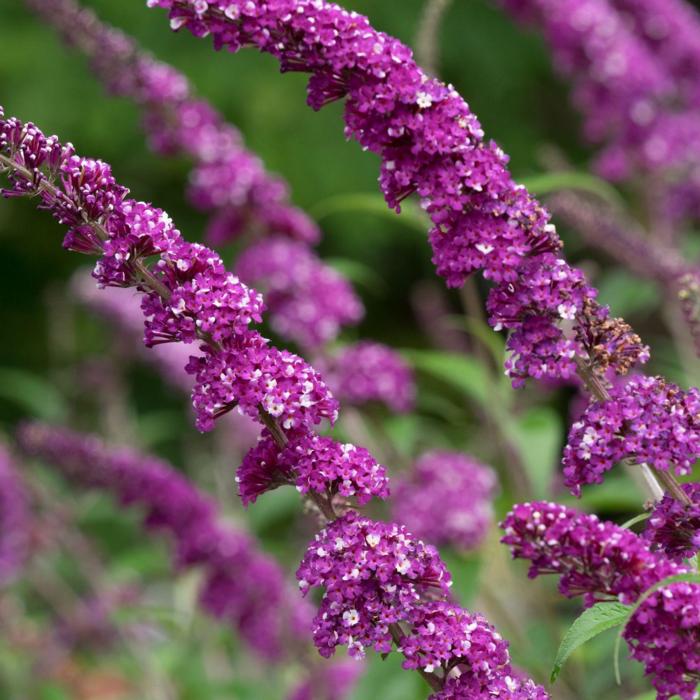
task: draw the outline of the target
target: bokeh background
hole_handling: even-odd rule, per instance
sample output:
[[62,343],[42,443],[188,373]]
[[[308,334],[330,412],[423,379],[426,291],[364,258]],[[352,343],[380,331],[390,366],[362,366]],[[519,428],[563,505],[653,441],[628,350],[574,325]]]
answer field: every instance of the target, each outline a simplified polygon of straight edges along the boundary
[[[214,55],[208,42],[170,33],[161,11],[146,11],[143,2],[85,1],[104,19],[130,33],[159,58],[172,64],[244,134],[247,144],[290,183],[294,202],[319,218],[324,232],[320,254],[352,278],[368,310],[364,321],[344,338],[373,338],[401,349],[425,351],[418,373],[418,408],[412,416],[398,417],[380,411],[361,416],[373,439],[386,442],[399,470],[425,449],[443,447],[469,452],[494,465],[504,480],[496,510],[501,516],[514,499],[509,483],[507,459],[493,445],[480,402],[500,401],[514,422],[519,450],[545,492],[567,499],[556,487],[557,458],[563,444],[573,391],[530,387],[515,395],[489,373],[476,353],[435,371],[440,359],[415,315],[415,296],[442,285],[434,273],[425,237],[414,224],[383,210],[376,190],[378,160],[343,139],[339,103],[313,114],[305,104],[305,77],[279,74],[274,59],[253,52]],[[111,327],[75,303],[66,289],[71,274],[86,261],[62,251],[60,228],[29,200],[0,200],[0,430],[10,436],[18,420],[30,417],[63,423],[160,454],[217,497],[229,518],[250,528],[264,547],[293,572],[314,524],[304,518],[295,493],[274,492],[246,512],[237,505],[233,478],[240,454],[227,454],[220,434],[199,435],[191,425],[186,399],[123,349]],[[109,578],[138,587],[139,601],[118,611],[116,626],[142,622],[148,628],[135,648],[118,641],[76,649],[63,664],[43,677],[35,673],[36,656],[0,635],[0,697],[14,700],[84,698],[282,699],[299,674],[298,668],[268,668],[250,655],[233,633],[196,612],[194,576],[171,576],[167,541],[142,536],[137,515],[118,508],[107,496],[74,490],[44,465],[28,462],[22,466],[63,507],[69,519],[100,551]],[[189,167],[187,160],[157,158],[147,150],[135,105],[106,95],[79,53],[69,49],[16,0],[0,3],[0,100],[6,111],[74,143],[79,153],[105,159],[136,198],[152,201],[169,212],[188,239],[201,241],[205,218],[182,197]],[[518,27],[488,0],[458,0],[451,5],[439,36],[440,73],[464,95],[488,132],[511,156],[515,177],[532,183],[559,163],[584,171],[592,154],[580,140],[579,117],[570,106],[567,85],[554,72],[541,38]],[[461,602],[486,611],[513,645],[514,659],[541,681],[547,677],[560,637],[579,609],[559,599],[551,582],[527,583],[524,566],[510,565],[494,531],[482,549],[472,553],[444,552],[457,578]],[[615,313],[626,317],[652,347],[655,367],[683,385],[696,381],[696,364],[683,365],[664,325],[660,291],[590,248],[574,232],[562,229],[570,259],[586,267]],[[623,661],[624,687],[615,687],[610,658],[614,635],[602,638],[575,655],[553,697],[582,699],[631,698],[644,691],[638,669]],[[426,687],[417,675],[401,671],[396,657],[371,659],[353,698],[395,700],[426,697]],[[423,5],[421,0],[346,1],[346,5],[369,15],[376,26],[413,44]],[[619,476],[585,495],[583,506],[622,520],[639,510],[640,497],[632,483]],[[18,584],[0,617],[0,631],[13,610],[22,610],[28,636],[40,634],[52,624],[52,610],[32,593],[31,584]],[[59,572],[80,594],[81,560],[79,553],[46,551],[41,565]],[[464,331],[458,294],[444,292],[456,329]],[[698,246],[692,231],[684,240],[690,256]],[[496,335],[490,352],[503,352]]]

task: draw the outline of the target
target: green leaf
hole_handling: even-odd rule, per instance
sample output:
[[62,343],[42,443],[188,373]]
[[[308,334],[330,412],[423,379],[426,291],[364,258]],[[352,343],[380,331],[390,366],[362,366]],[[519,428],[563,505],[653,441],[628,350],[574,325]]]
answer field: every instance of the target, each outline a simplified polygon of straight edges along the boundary
[[624,207],[624,201],[618,191],[607,182],[588,173],[571,171],[564,171],[536,175],[520,179],[521,183],[534,195],[544,195],[563,190],[575,190],[587,192],[597,196],[616,207]]
[[[660,581],[645,591],[630,609],[627,618],[628,621],[646,601],[655,593],[661,589],[672,584],[685,582],[690,583],[700,583],[700,574],[696,573],[686,573],[668,577]],[[615,643],[613,661],[616,681],[618,685],[621,685],[621,679],[619,661],[620,648],[625,626],[623,626],[617,636]]]
[[586,642],[608,629],[624,624],[629,617],[630,607],[617,603],[599,603],[584,611],[570,626],[561,642],[556,656],[551,674],[551,683],[555,682],[559,675],[565,662],[574,651]]
[[601,304],[609,305],[616,316],[626,316],[636,313],[648,313],[658,306],[660,297],[658,285],[652,281],[640,278],[620,268],[615,268],[604,273],[597,281],[599,292],[598,298]]
[[7,368],[0,368],[0,397],[14,403],[26,411],[32,416],[48,422],[61,422],[67,414],[67,407],[63,396],[56,390],[54,386],[38,375],[22,370]]
[[318,220],[340,213],[357,212],[372,214],[395,221],[403,222],[409,227],[425,235],[431,226],[429,219],[415,202],[408,201],[402,202],[400,215],[390,209],[381,195],[373,193],[349,193],[326,198],[311,208],[310,212],[312,216]]
[[642,513],[630,519],[621,525],[621,527],[628,529],[632,527],[637,524],[646,520],[650,517],[650,513]]
[[514,420],[509,428],[522,459],[533,487],[535,498],[547,497],[551,484],[552,478],[560,457],[563,428],[561,418],[556,411],[547,407],[536,407],[528,411]]
[[483,406],[487,406],[490,402],[490,397],[493,387],[493,383],[489,377],[489,372],[473,357],[445,352],[418,350],[409,350],[402,353],[407,360],[418,370],[431,375],[449,384],[479,403]]
[[355,284],[361,285],[373,293],[379,296],[385,294],[387,290],[387,285],[383,278],[373,269],[369,266],[355,260],[344,258],[326,258],[324,261],[345,277]]

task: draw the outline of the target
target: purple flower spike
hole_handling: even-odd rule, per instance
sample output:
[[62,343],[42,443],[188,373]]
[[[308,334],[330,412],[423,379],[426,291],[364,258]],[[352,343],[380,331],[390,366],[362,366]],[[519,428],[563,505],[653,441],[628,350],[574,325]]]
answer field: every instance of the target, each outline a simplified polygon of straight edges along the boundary
[[337,495],[346,499],[354,498],[359,505],[364,505],[374,498],[386,499],[389,495],[388,478],[385,468],[376,462],[367,449],[348,444],[341,444],[329,438],[309,433],[292,434],[289,444],[281,450],[269,432],[264,431],[257,445],[252,448],[243,460],[236,477],[244,505],[255,501],[263,493],[284,484],[295,485],[299,492],[305,494],[312,492],[332,498]]
[[416,462],[410,475],[396,487],[393,499],[393,517],[418,535],[437,545],[447,545],[466,550],[477,548],[486,535],[493,518],[492,502],[497,488],[497,478],[493,471],[470,457],[456,452],[434,451],[421,456]]
[[443,690],[430,696],[428,700],[548,700],[549,696],[543,687],[528,679],[521,678],[512,670],[510,673],[496,678],[486,684],[468,675],[463,675],[448,679]]
[[362,657],[367,646],[381,653],[391,652],[392,641],[391,625],[404,619],[420,602],[424,595],[440,597],[447,596],[451,582],[447,571],[435,549],[414,538],[402,526],[372,521],[351,512],[329,524],[310,544],[297,572],[300,588],[305,595],[312,587],[324,587],[323,600],[314,621],[314,640],[321,656],[330,657],[338,645],[347,645],[351,656]]
[[673,560],[679,562],[695,555],[700,549],[700,483],[687,483],[680,486],[692,502],[688,506],[667,495],[655,505],[646,524],[645,529],[642,535],[652,547],[664,553]]
[[23,425],[18,433],[18,439],[24,451],[46,461],[82,486],[108,490],[126,505],[137,504],[145,509],[145,528],[169,534],[174,544],[174,560],[178,569],[202,567],[204,580],[200,594],[201,606],[217,619],[235,627],[251,647],[265,659],[278,660],[285,657],[289,640],[305,641],[310,627],[310,611],[287,585],[282,571],[274,561],[260,551],[247,534],[222,524],[213,501],[164,461],[123,448],[110,448],[96,437],[35,423]]
[[517,504],[500,525],[506,534],[501,541],[510,547],[513,557],[531,561],[529,573],[530,578],[549,573],[560,576],[559,590],[568,598],[583,594],[587,607],[600,600],[618,599],[625,604],[634,603],[643,592],[659,580],[683,570],[664,557],[651,551],[647,543],[634,533],[609,522],[601,522],[596,516],[585,514],[558,504],[546,502]]
[[[662,554],[651,551],[647,542],[629,530],[557,504],[542,502],[516,505],[502,524],[506,536],[501,541],[510,547],[514,557],[531,560],[530,577],[551,573],[561,576],[559,588],[567,598],[582,594],[587,605],[600,601],[619,599],[622,603],[633,604],[654,585],[671,576],[690,572],[689,568],[677,565]],[[693,700],[700,677],[700,584],[679,582],[665,586],[654,592],[642,603],[626,625],[623,635],[630,647],[632,657],[642,663],[661,700],[668,700],[677,694],[684,700]]]
[[636,464],[647,463],[662,471],[674,470],[676,474],[688,474],[700,452],[700,393],[695,387],[686,392],[659,377],[633,377],[626,383],[613,386],[610,390],[610,400],[590,403],[581,419],[572,425],[563,458],[565,482],[574,495],[579,495],[582,485],[602,482],[604,474],[622,459],[630,459]]

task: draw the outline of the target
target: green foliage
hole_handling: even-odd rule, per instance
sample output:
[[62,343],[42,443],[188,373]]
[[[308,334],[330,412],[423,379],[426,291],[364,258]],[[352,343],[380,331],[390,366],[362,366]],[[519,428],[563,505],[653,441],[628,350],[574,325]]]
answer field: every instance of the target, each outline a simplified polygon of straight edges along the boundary
[[569,628],[562,640],[556,656],[551,674],[551,682],[555,682],[560,675],[563,665],[572,653],[579,647],[596,636],[607,630],[625,623],[629,617],[630,607],[617,603],[599,603],[584,611]]

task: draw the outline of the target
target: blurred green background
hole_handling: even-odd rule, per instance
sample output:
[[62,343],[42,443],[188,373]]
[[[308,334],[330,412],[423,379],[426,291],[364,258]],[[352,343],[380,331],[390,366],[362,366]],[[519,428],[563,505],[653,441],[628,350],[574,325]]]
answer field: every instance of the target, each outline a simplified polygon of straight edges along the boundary
[[[65,421],[78,428],[105,432],[98,391],[90,384],[90,363],[116,361],[110,328],[68,301],[65,283],[85,260],[61,250],[59,226],[27,200],[0,200],[0,291],[3,341],[0,345],[0,422],[8,434],[17,420],[30,416]],[[290,183],[294,202],[313,213],[322,211],[331,199],[362,192],[376,202],[378,159],[343,140],[340,103],[313,114],[305,105],[305,76],[279,73],[274,59],[251,51],[214,55],[208,42],[170,33],[162,11],[148,11],[140,1],[86,0],[106,20],[133,35],[158,58],[172,63],[244,134],[247,144]],[[82,530],[98,543],[116,580],[149,581],[150,595],[163,607],[176,611],[177,623],[165,624],[137,655],[120,649],[84,655],[79,664],[140,682],[142,697],[274,699],[281,698],[298,671],[265,669],[227,631],[194,614],[192,579],[170,580],[166,545],[140,537],[136,515],[120,512],[105,496],[76,494],[48,470],[32,465],[49,491],[65,501]],[[7,112],[74,143],[79,153],[105,159],[138,199],[150,200],[170,213],[187,238],[200,241],[206,217],[189,207],[183,196],[189,165],[185,160],[157,158],[146,149],[136,108],[127,101],[106,96],[79,53],[69,49],[15,0],[0,1],[0,102]],[[553,73],[547,51],[538,37],[520,29],[487,0],[457,0],[449,10],[440,35],[440,73],[466,97],[487,131],[512,156],[512,172],[520,179],[541,173],[556,159],[584,169],[592,152],[580,144],[578,116],[570,109],[566,85]],[[418,411],[415,417],[370,416],[405,464],[423,450],[441,445],[472,452],[506,472],[506,461],[492,446],[481,415],[494,401],[512,420],[518,444],[536,482],[548,490],[567,424],[569,391],[554,393],[532,387],[517,395],[489,380],[473,357],[448,367],[440,357],[423,354]],[[274,492],[244,515],[235,504],[233,477],[236,459],[223,453],[215,435],[200,436],[191,428],[185,400],[145,367],[130,363],[117,369],[133,442],[167,457],[204,487],[216,492],[232,518],[247,522],[265,546],[293,570],[312,527],[302,519],[295,493]],[[394,215],[347,210],[324,217],[321,254],[352,273],[368,311],[362,325],[345,337],[370,337],[400,348],[427,349],[430,344],[416,322],[410,299],[420,281],[436,280],[425,236]],[[467,556],[447,552],[466,605],[475,599],[478,580],[505,592],[498,626],[513,643],[514,658],[542,681],[546,678],[561,635],[578,608],[561,601],[550,582],[526,583],[524,566],[508,566],[494,534],[484,552]],[[614,266],[564,230],[570,257],[585,263],[616,313],[625,314],[654,348],[656,367],[682,383],[690,381],[658,323],[658,289]],[[612,682],[611,636],[576,655],[553,697],[595,699],[633,697],[644,688],[637,669],[625,664],[626,686],[617,689]],[[0,642],[0,698],[111,698],[105,689],[84,694],[59,679],[31,683],[31,660]],[[384,662],[375,657],[354,698],[398,700],[426,697],[426,687],[416,674],[401,672],[395,654]],[[413,44],[423,0],[366,0],[344,4],[369,15],[375,26]],[[593,492],[583,504],[621,518],[638,511],[640,498],[623,478]],[[500,515],[514,500],[506,475],[498,508]],[[58,553],[52,567],[80,568],[70,555]],[[28,609],[41,625],[43,612],[29,600]],[[457,293],[449,301],[458,310]],[[529,600],[538,591],[543,600]]]

